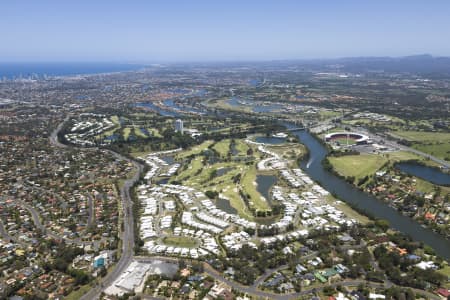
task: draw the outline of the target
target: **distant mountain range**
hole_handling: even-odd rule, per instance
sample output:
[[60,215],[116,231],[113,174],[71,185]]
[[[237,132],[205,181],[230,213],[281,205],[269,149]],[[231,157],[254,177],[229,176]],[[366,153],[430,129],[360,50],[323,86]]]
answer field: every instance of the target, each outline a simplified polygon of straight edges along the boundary
[[396,72],[404,73],[403,72],[423,74],[423,75],[442,74],[450,75],[450,57],[434,57],[425,53],[424,55],[418,55],[402,57],[367,57],[345,58],[335,60],[336,63],[343,65],[341,69],[350,72],[362,72],[373,71]]

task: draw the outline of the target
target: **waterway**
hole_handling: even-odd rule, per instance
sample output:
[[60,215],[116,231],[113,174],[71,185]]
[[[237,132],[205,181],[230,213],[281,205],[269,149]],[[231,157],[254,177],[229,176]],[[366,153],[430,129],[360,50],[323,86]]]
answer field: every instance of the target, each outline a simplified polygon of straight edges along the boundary
[[430,229],[424,227],[414,220],[401,214],[393,208],[373,196],[361,191],[337,176],[329,172],[324,169],[321,162],[327,156],[327,149],[316,139],[308,132],[299,130],[296,134],[304,145],[308,148],[310,155],[308,158],[301,162],[300,167],[314,180],[322,185],[327,190],[346,202],[356,206],[361,209],[370,213],[374,217],[387,220],[393,228],[410,236],[415,240],[422,242],[430,246],[435,250],[437,254],[450,261],[450,241],[444,237],[434,232]]
[[199,109],[198,109],[191,107],[187,107],[181,106],[175,103],[176,102],[172,99],[166,99],[168,100],[164,100],[163,103],[165,106],[170,107],[177,110],[186,112],[190,112],[200,114],[204,114],[205,112]]
[[257,190],[260,194],[264,196],[266,200],[269,204],[272,204],[271,199],[270,193],[271,189],[277,182],[277,177],[273,175],[257,175],[256,181],[257,185]]
[[234,107],[245,106],[249,107],[251,108],[253,112],[260,113],[268,113],[281,110],[284,109],[284,106],[280,104],[268,104],[255,101],[251,100],[244,100],[245,105],[241,104],[241,99],[234,97],[229,100],[228,99],[228,104]]
[[270,144],[276,145],[279,144],[285,143],[286,139],[284,138],[267,137],[265,136],[259,136],[255,138],[255,141],[259,143]]
[[163,116],[165,116],[178,117],[180,114],[176,112],[161,108],[157,106],[153,103],[151,102],[147,102],[149,103],[138,103],[137,102],[136,107],[142,107],[151,109]]
[[228,199],[220,198],[216,200],[216,204],[217,208],[218,208],[228,213],[232,214],[236,214],[238,213],[236,209],[232,206],[231,205],[230,201]]
[[[361,191],[337,176],[325,170],[322,165],[322,161],[327,155],[327,149],[307,131],[297,131],[296,134],[309,151],[310,156],[300,163],[300,167],[314,180],[318,182],[327,190],[346,202],[356,206],[370,213],[375,217],[389,221],[391,226],[397,230],[408,235],[413,239],[425,243],[434,249],[436,253],[447,260],[450,260],[450,240],[449,240],[427,228],[422,227],[419,223],[412,219],[401,214],[393,208],[373,196]],[[231,213],[235,213],[235,209],[230,204],[228,200],[223,201],[218,200],[216,205],[220,208]],[[293,128],[297,125],[283,124],[288,128]],[[168,111],[161,111],[164,113]]]
[[409,175],[415,176],[417,177],[438,185],[450,186],[450,174],[445,173],[436,168],[431,167],[412,162],[404,162],[395,164],[395,167],[399,170]]

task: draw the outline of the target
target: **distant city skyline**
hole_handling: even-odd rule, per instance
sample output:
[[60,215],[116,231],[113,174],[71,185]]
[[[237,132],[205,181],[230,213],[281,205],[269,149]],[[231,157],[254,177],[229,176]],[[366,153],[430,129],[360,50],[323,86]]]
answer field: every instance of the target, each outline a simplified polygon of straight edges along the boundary
[[8,1],[0,4],[0,29],[2,40],[0,51],[0,62],[103,61],[148,63],[156,62],[213,61],[247,61],[332,58],[368,56],[407,56],[427,53],[436,56],[450,56],[449,30],[450,26],[450,2],[442,0],[432,1],[358,1],[354,0],[336,1],[179,1],[172,0],[164,1],[56,1],[45,0],[41,1]]

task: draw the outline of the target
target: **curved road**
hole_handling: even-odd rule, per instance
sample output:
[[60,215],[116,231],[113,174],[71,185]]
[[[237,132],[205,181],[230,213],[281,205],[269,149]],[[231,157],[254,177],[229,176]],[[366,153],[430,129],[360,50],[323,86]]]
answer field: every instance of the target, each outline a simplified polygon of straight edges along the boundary
[[403,139],[402,137],[398,136],[394,133],[388,133],[386,137],[380,135],[375,133],[370,132],[364,128],[358,128],[351,126],[346,125],[353,131],[362,131],[373,139],[384,140],[385,144],[391,147],[400,149],[401,150],[413,153],[435,162],[443,167],[450,168],[450,162],[445,161],[427,153],[423,152],[407,146],[400,144],[391,138],[398,139]]
[[[294,299],[319,291],[328,286],[335,287],[339,286],[352,287],[356,287],[362,284],[374,288],[389,288],[394,284],[378,283],[363,280],[351,280],[349,279],[329,284],[322,284],[313,288],[303,290],[299,292],[287,294],[278,294],[270,292],[258,290],[255,286],[245,286],[237,282],[224,277],[222,274],[203,261],[204,272],[216,280],[224,283],[236,290],[243,293],[267,299],[287,300]],[[178,262],[178,259],[169,257],[154,256],[152,257],[135,257],[135,260],[145,263],[150,263],[157,260],[175,263]],[[425,291],[411,288],[416,293],[425,296],[427,299],[440,300],[440,297],[432,293]],[[144,299],[155,299],[152,297],[148,296],[144,296]]]
[[[133,164],[137,171],[132,178],[126,180],[120,190],[120,195],[122,202],[123,214],[122,212],[124,229],[121,234],[122,242],[122,252],[119,260],[112,271],[102,278],[100,284],[95,286],[79,299],[86,300],[98,299],[103,289],[113,283],[127,267],[130,263],[133,256],[134,248],[134,222],[132,208],[132,200],[130,194],[130,189],[139,179],[143,171],[143,167],[142,165],[123,156],[111,150],[106,150],[118,159],[127,161]],[[62,128],[65,122],[69,120],[70,116],[69,114],[57,127],[52,133],[49,139],[51,144],[56,147],[64,148],[68,148],[69,146],[63,144],[58,141],[58,133]],[[121,227],[119,223],[119,228]]]
[[[128,266],[133,258],[134,244],[134,221],[132,213],[132,201],[130,195],[130,189],[139,179],[143,169],[142,165],[108,149],[108,151],[113,155],[118,158],[132,163],[138,170],[131,179],[126,180],[120,191],[123,208],[123,214],[124,230],[122,233],[122,254],[113,271],[109,273],[101,280],[101,284],[94,287],[79,299],[86,300],[97,299],[104,288],[112,284]],[[314,292],[322,289],[327,286],[357,286],[361,284],[376,288],[383,287],[388,287],[386,283],[376,283],[363,280],[347,280],[331,284],[326,284],[318,286],[314,288],[291,294],[279,294],[258,290],[256,286],[245,286],[241,284],[223,277],[223,275],[204,261],[204,272],[220,282],[224,282],[231,287],[241,292],[269,299],[277,299],[281,300],[294,299]],[[67,116],[52,133],[50,137],[50,141],[54,146],[67,148],[69,146],[59,143],[57,136],[64,123],[71,117]],[[178,258],[158,257],[135,257],[135,260],[143,262],[150,262],[156,260],[162,260],[172,262],[178,262]],[[420,290],[414,290],[416,293],[424,295],[430,299],[440,299],[437,295]],[[279,268],[267,272],[258,279],[258,283],[262,282],[264,278],[268,278],[271,274]],[[145,296],[145,300],[154,298]]]

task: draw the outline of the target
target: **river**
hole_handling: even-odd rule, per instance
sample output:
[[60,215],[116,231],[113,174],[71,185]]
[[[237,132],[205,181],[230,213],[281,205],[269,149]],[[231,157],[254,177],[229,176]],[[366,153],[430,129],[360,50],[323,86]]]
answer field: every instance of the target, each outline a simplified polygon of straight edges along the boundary
[[395,167],[399,170],[409,175],[415,176],[420,178],[438,185],[450,186],[450,174],[444,173],[438,169],[420,164],[412,162],[404,162],[395,164]]
[[[390,222],[391,227],[410,236],[413,240],[422,242],[428,245],[434,249],[438,255],[450,261],[450,241],[444,237],[427,228],[422,227],[418,222],[400,213],[380,200],[356,188],[342,179],[324,169],[321,162],[327,155],[327,149],[315,138],[308,131],[297,131],[295,133],[303,144],[309,149],[309,158],[301,162],[300,167],[314,180],[318,182],[327,190],[346,202],[354,205],[370,213],[377,218],[384,219]],[[231,205],[222,202],[216,204],[223,207]],[[283,123],[288,128],[292,128],[297,125]],[[160,113],[166,113],[168,112],[160,109]]]
[[301,162],[300,167],[314,180],[318,182],[327,190],[346,202],[354,205],[366,211],[371,213],[374,217],[387,220],[393,228],[410,236],[415,240],[422,242],[430,246],[435,250],[437,254],[450,261],[450,241],[444,237],[427,228],[422,227],[419,223],[412,219],[401,214],[393,208],[373,196],[361,191],[337,176],[329,172],[324,169],[321,162],[327,156],[327,149],[315,138],[309,132],[303,131],[294,132],[303,144],[308,148],[310,155],[307,159]]

